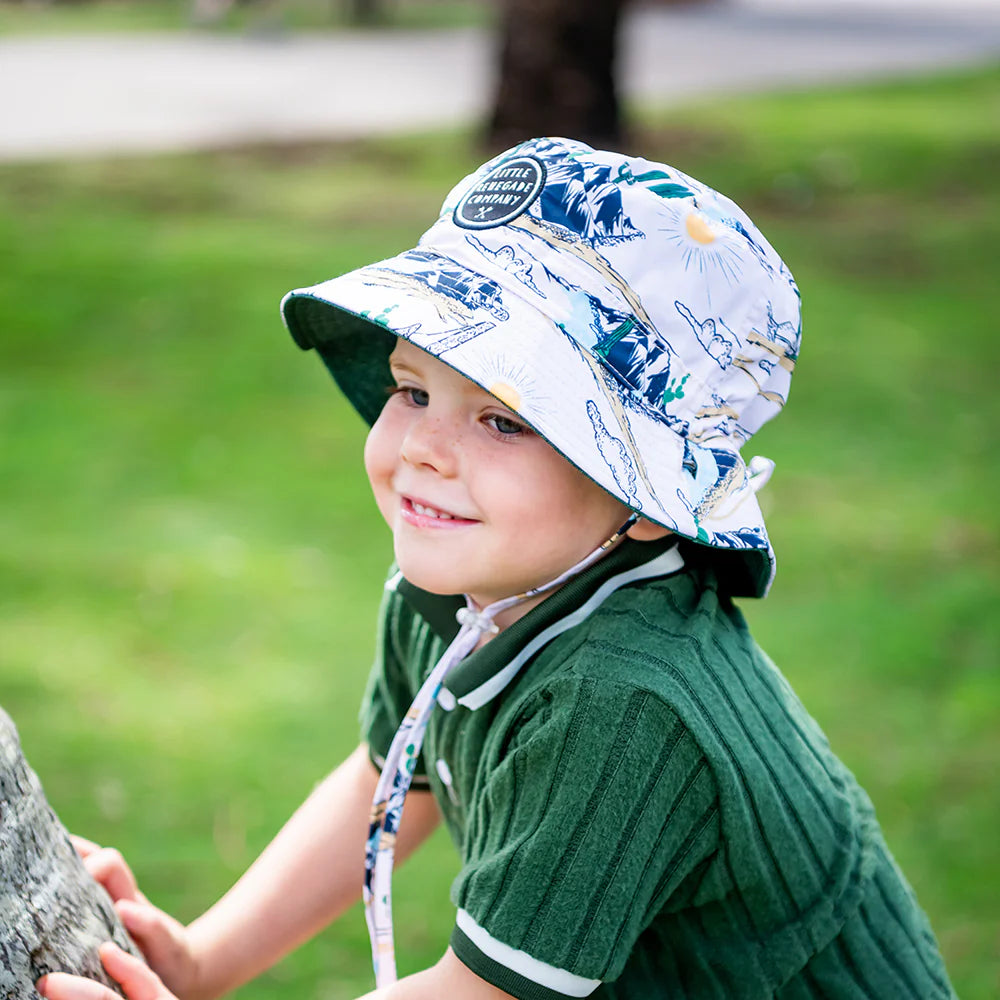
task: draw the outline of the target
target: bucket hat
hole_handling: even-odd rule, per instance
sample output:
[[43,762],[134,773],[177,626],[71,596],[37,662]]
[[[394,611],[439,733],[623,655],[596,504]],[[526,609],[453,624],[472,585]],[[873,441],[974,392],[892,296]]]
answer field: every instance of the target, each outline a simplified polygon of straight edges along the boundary
[[763,597],[774,576],[774,555],[755,494],[773,467],[766,459],[745,463],[740,448],[785,402],[800,346],[800,296],[790,272],[751,220],[734,202],[673,167],[559,138],[532,139],[490,160],[450,191],[435,222],[412,250],[284,296],[282,317],[299,347],[316,350],[349,400],[369,424],[377,420],[390,381],[388,358],[397,337],[412,342],[491,393],[590,478],[637,513],[709,549],[721,558],[731,594]]

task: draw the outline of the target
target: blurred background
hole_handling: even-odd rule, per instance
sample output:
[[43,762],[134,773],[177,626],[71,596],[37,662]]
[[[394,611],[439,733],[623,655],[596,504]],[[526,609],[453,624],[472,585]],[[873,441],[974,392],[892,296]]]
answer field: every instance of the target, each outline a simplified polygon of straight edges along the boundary
[[[990,1],[735,0],[685,4],[610,0],[6,0],[0,4],[0,697],[57,812],[75,832],[122,849],[151,898],[183,920],[193,919],[239,875],[319,778],[357,743],[357,707],[372,654],[375,613],[391,548],[360,469],[364,430],[315,359],[295,350],[276,315],[281,294],[413,245],[453,183],[491,152],[534,133],[573,134],[670,163],[729,194],[748,211],[792,268],[804,295],[804,344],[787,413],[750,443],[778,463],[763,499],[780,566],[771,597],[742,605],[753,629],[872,796],[890,844],[929,914],[960,997],[987,1000],[1000,996],[1000,652],[997,427],[996,247],[1000,241],[1000,8]],[[239,995],[347,1000],[371,988],[364,920],[356,911]],[[395,902],[402,972],[436,961],[453,925],[447,887],[458,866],[444,835],[399,876]]]

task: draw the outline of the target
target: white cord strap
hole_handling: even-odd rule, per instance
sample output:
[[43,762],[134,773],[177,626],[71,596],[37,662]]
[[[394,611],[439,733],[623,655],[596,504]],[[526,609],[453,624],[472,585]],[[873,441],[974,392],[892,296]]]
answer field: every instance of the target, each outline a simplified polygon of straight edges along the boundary
[[371,942],[376,989],[397,982],[391,902],[391,884],[395,845],[406,795],[410,787],[428,723],[445,679],[450,670],[475,649],[483,635],[500,631],[493,620],[501,612],[561,585],[590,566],[615,544],[638,518],[633,514],[609,539],[570,569],[547,584],[499,601],[479,611],[470,604],[455,614],[461,628],[420,688],[390,745],[374,795],[366,844],[363,892],[365,911]]

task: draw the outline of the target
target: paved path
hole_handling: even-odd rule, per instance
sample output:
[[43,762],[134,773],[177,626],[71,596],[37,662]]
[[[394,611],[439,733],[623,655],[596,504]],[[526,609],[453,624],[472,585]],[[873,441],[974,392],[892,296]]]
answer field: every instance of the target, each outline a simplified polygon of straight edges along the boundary
[[[490,34],[477,30],[407,32],[390,30],[255,38],[198,33],[0,38],[0,159],[31,159],[83,154],[199,148],[251,141],[353,137],[471,122],[489,105],[493,56]],[[1000,0],[884,0],[880,3],[839,0],[735,0],[702,8],[636,7],[626,19],[622,49],[622,84],[627,97],[666,106],[698,95],[864,79],[1000,58]]]

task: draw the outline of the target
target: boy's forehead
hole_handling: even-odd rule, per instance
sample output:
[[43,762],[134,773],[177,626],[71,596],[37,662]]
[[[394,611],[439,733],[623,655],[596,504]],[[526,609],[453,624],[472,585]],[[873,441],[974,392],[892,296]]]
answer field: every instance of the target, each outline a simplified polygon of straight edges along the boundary
[[389,358],[389,365],[394,368],[405,368],[421,373],[432,373],[438,378],[454,380],[468,390],[490,395],[483,387],[448,364],[435,356],[403,338],[398,338]]
[[451,373],[455,377],[471,383],[468,379],[456,372],[446,364],[428,352],[420,348],[403,338],[398,338],[389,356],[390,367],[395,368],[403,367],[417,371],[429,371],[441,374],[445,372]]
[[431,360],[436,360],[426,352],[418,348],[403,338],[397,337],[389,357],[391,363],[407,360],[412,357],[417,357],[422,356]]

